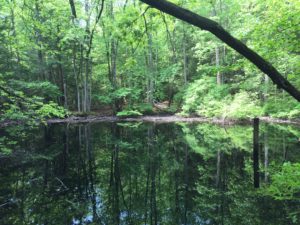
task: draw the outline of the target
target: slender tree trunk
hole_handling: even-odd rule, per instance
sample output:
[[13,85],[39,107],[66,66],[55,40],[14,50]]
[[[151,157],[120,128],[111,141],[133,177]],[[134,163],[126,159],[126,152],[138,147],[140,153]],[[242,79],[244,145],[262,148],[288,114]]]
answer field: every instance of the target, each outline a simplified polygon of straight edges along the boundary
[[62,87],[64,95],[64,106],[67,110],[68,109],[68,105],[67,88],[67,82],[63,68],[62,63],[62,58],[61,51],[59,48],[58,61],[59,61],[58,66],[59,72],[62,82]]
[[148,102],[152,104],[153,102],[154,83],[153,70],[153,54],[152,50],[153,46],[152,38],[152,34],[149,33],[149,53],[148,51],[149,55],[149,68],[150,72],[149,76],[150,74],[149,81],[149,93]]
[[73,58],[72,62],[73,70],[73,74],[75,78],[76,93],[77,105],[77,111],[79,112],[81,111],[80,96],[79,79],[79,70],[77,73],[76,66],[76,50],[74,45],[73,50]]
[[[187,47],[185,30],[183,30],[184,34],[183,32],[183,41],[182,39],[183,45],[183,71],[184,85],[187,85],[188,70],[187,49],[186,49]],[[184,28],[184,25],[183,26]]]
[[153,97],[154,87],[154,83],[153,78],[154,80],[153,71],[154,73],[153,66],[153,44],[152,35],[148,27],[148,23],[146,19],[146,16],[143,14],[145,28],[146,30],[148,41],[148,46],[147,51],[148,55],[147,60],[148,69],[147,80],[147,102],[151,104],[153,104]]
[[117,61],[116,63],[117,57],[117,45],[116,40],[113,39],[111,43],[111,71],[112,69],[111,74],[112,72],[113,85],[114,89],[116,89],[118,85],[117,84]]
[[88,89],[89,67],[89,61],[86,57],[85,62],[85,70],[84,83],[83,87],[84,85],[84,100],[83,111],[86,112],[88,111],[88,106],[87,108],[88,102],[88,95],[89,97]]
[[[81,112],[81,107],[80,88],[80,83],[82,79],[80,79],[81,77],[82,59],[82,45],[81,43],[79,44],[80,48],[81,55],[80,60],[80,65],[77,73],[76,68],[76,43],[73,43],[73,71],[75,79],[76,90],[77,104],[77,111],[80,112]],[[72,18],[73,25],[75,26],[75,19],[77,19],[76,7],[75,6],[74,0],[69,0],[70,8],[71,8]]]
[[76,8],[74,2],[74,0],[69,0],[69,2],[72,14],[73,19],[77,18]]
[[[65,72],[64,74],[63,64],[62,51],[60,45],[60,41],[61,39],[58,35],[56,38],[56,47],[58,52],[57,56],[58,64],[58,74],[61,81],[61,88],[64,95],[63,101],[64,105],[65,108],[68,109],[68,105],[67,88],[67,80]],[[60,32],[60,28],[58,24],[57,29],[57,34],[61,33]]]
[[[12,34],[14,38],[14,40],[18,46],[17,31],[16,33],[15,18],[15,0],[11,0],[11,9],[10,7],[11,15],[11,26]],[[21,61],[20,56],[19,50],[17,49],[15,50],[17,59],[18,66],[19,65]]]
[[[117,38],[113,36],[112,32],[105,29],[105,26],[103,22],[102,27],[103,25],[103,31],[104,39],[106,39],[106,53],[108,69],[108,77],[114,91],[117,90],[118,86],[117,73],[117,67],[118,47],[118,40]],[[110,1],[107,6],[108,16],[110,17],[111,21],[115,21],[114,14],[113,1]],[[115,99],[112,106],[114,113],[116,113],[121,110],[121,104],[119,100],[120,99]]]
[[84,95],[84,73],[83,69],[84,61],[84,54],[83,56],[84,52],[83,47],[84,46],[80,45],[80,55],[79,72],[79,81],[80,81],[79,83],[80,87],[79,87],[81,94],[81,108],[82,112],[86,112],[84,110],[84,103],[85,105],[84,100],[85,102]]
[[[83,111],[86,112],[88,111],[89,93],[88,84],[89,86],[89,62],[90,64],[89,55],[89,51],[87,50],[85,54],[85,61],[84,59],[85,67],[85,72],[83,84],[83,88],[84,94],[83,99],[84,97],[83,106]],[[89,0],[85,0],[85,10],[86,20],[86,24],[85,33],[86,31],[85,37],[85,41],[89,43],[91,33],[90,30],[90,18],[91,20],[90,13],[90,2]],[[90,47],[89,45],[88,48]]]
[[263,98],[263,99],[265,103],[268,99],[268,93],[269,89],[268,91],[269,87],[269,78],[266,74],[264,77],[264,82],[265,86]]
[[[42,37],[41,30],[37,27],[35,27],[36,44],[38,47],[37,54],[39,73],[39,78],[40,80],[44,80],[46,79],[44,67],[44,54],[42,50]],[[40,4],[38,0],[35,0],[35,18],[38,22],[42,22],[42,19],[40,13]]]
[[171,60],[170,61],[174,63],[176,62],[176,50],[174,40],[174,38],[173,38],[171,33],[167,22],[164,13],[161,13],[163,21],[165,25],[167,35],[167,39],[168,39],[170,45],[170,49],[172,52]]
[[216,46],[215,49],[216,62],[217,72],[217,85],[221,85],[222,83],[222,76],[220,70],[220,51],[218,46]]

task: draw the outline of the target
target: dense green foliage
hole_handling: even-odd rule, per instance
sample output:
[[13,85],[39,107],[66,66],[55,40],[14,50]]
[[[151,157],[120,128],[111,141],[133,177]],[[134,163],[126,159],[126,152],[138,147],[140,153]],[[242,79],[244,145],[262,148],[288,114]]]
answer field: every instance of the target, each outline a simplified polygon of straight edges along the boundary
[[[213,224],[300,224],[299,127],[262,125],[260,131],[259,191],[253,187],[252,128],[247,126],[220,127],[212,124],[174,124],[114,123],[37,126],[51,118],[64,118],[70,115],[113,114],[119,117],[134,117],[159,113],[175,113],[186,116],[194,115],[208,117],[244,119],[262,116],[293,119],[300,117],[300,104],[286,93],[274,85],[271,80],[250,63],[211,34],[191,26],[135,0],[0,0],[0,220],[1,224]],[[215,21],[274,65],[287,80],[300,90],[300,45],[299,40],[300,0],[169,0]],[[22,126],[1,126],[10,123],[25,122]]]
[[[275,87],[270,80],[249,62],[207,32],[202,31],[151,8],[137,0],[122,1],[112,0],[101,1],[97,0],[74,1],[75,14],[71,12],[70,1],[58,0],[0,0],[0,86],[7,90],[0,89],[1,118],[10,119],[22,119],[42,115],[42,117],[61,117],[66,115],[59,106],[71,111],[85,112],[96,111],[109,107],[116,113],[122,111],[137,111],[141,113],[151,113],[153,102],[167,102],[171,112],[180,112],[184,114],[196,114],[200,116],[231,118],[245,118],[257,116],[267,116],[285,118],[297,118],[300,114],[300,106],[294,99]],[[248,0],[244,1],[232,0],[192,0],[188,1],[174,0],[173,2],[220,23],[224,28],[248,45],[272,63],[294,85],[300,89],[299,40],[300,4],[298,0]],[[146,104],[151,105],[146,110],[138,110]]]

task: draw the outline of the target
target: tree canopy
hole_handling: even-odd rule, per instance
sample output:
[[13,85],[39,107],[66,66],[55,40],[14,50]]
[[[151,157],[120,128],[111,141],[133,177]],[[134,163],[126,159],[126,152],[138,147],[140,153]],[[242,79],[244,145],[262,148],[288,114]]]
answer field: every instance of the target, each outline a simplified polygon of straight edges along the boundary
[[[279,0],[249,0],[241,2],[236,0],[167,1],[133,0],[124,1],[106,0],[65,1],[61,0],[0,0],[0,49],[0,77],[1,107],[0,112],[2,120],[24,118],[64,116],[68,113],[111,112],[122,116],[159,113],[163,111],[168,113],[195,114],[200,116],[241,118],[259,116],[266,116],[286,118],[297,118],[300,114],[298,90],[300,86],[299,71],[299,1],[291,0],[283,2]],[[196,25],[191,27],[183,21]],[[49,112],[40,109],[45,106]],[[35,112],[46,112],[39,115]],[[274,83],[269,82],[269,77]]]

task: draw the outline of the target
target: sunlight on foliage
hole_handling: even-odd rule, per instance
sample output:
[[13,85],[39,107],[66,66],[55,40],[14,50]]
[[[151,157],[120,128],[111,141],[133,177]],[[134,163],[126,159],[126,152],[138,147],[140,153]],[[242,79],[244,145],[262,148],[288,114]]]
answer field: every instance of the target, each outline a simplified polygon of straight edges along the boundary
[[43,104],[43,106],[39,109],[37,110],[37,114],[41,116],[43,118],[54,118],[52,117],[59,118],[64,118],[66,116],[66,112],[64,108],[60,106],[53,102],[49,102],[48,104]]
[[118,112],[117,115],[119,117],[133,117],[140,116],[143,114],[136,110],[123,110],[125,111]]

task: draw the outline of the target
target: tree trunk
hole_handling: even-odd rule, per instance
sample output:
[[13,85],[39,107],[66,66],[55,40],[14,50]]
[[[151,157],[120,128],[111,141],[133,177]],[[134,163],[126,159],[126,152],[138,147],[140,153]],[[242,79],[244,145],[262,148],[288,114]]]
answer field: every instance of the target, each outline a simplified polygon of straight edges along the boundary
[[62,59],[60,54],[59,57],[59,72],[63,83],[62,87],[63,85],[64,101],[64,108],[68,109],[68,104],[67,89],[67,83],[65,75],[63,71],[62,63],[61,61]]
[[[108,49],[108,56],[109,63],[108,61],[110,72],[109,70],[111,83],[112,84],[113,90],[117,90],[118,86],[117,77],[117,66],[118,46],[118,39],[114,37],[112,33],[110,33],[109,36],[111,36],[111,40],[108,44],[108,47],[109,48],[110,45],[110,53]],[[115,99],[113,105],[114,113],[121,111],[121,107],[120,99]],[[111,1],[109,5],[109,16],[112,21],[116,20],[115,19],[114,14],[113,2]]]
[[[62,83],[62,90],[64,94],[64,98],[63,100],[64,106],[67,110],[68,109],[68,105],[67,88],[67,81],[66,76],[63,70],[62,61],[62,56],[61,52],[62,52],[60,47],[58,47],[58,67],[59,73]],[[60,41],[59,37],[57,37],[57,46],[59,46],[59,41]],[[59,26],[57,29],[57,32],[59,32]]]
[[[83,111],[85,112],[89,111],[87,110],[88,108],[88,95],[89,97],[88,88],[89,72],[89,59],[87,58],[85,60],[85,70],[84,83],[83,87],[84,85],[84,94],[83,99],[84,97],[83,106]],[[87,57],[89,56],[85,56]]]
[[267,61],[259,55],[254,51],[249,48],[243,43],[239,40],[235,38],[216,22],[196,14],[190,11],[180,7],[174,4],[164,0],[139,0],[151,6],[160,10],[177,18],[187,22],[202,29],[210,32],[245,57],[255,65],[263,72],[268,75],[275,84],[286,91],[297,100],[300,101],[300,92],[286,79]]
[[[82,44],[80,44],[81,57],[80,62],[80,67],[78,73],[76,70],[76,45],[77,44],[73,43],[73,71],[75,79],[76,90],[77,102],[77,111],[80,112],[81,112],[81,106],[80,89],[80,78],[82,62]],[[74,0],[69,0],[70,8],[71,8],[72,18],[73,25],[75,26],[75,20],[77,17],[76,9],[75,5]]]
[[84,2],[86,19],[85,38],[86,44],[88,45],[88,49],[86,50],[85,57],[85,61],[84,59],[85,65],[85,73],[83,83],[83,88],[84,94],[83,99],[83,112],[87,112],[88,111],[89,93],[88,84],[89,86],[89,65],[90,61],[89,59],[90,49],[90,44],[89,46],[91,36],[90,27],[90,18],[91,20],[90,11],[90,4],[89,0],[85,0]]
[[[15,18],[15,12],[14,7],[16,7],[15,5],[15,1],[13,0],[11,2],[12,5],[10,9],[11,13],[11,25],[12,35],[14,38],[14,43],[15,41],[18,46],[17,31],[16,33]],[[19,66],[21,61],[20,56],[19,50],[17,49],[15,49],[17,60],[18,66]]]
[[74,2],[74,0],[69,0],[69,2],[71,9],[73,19],[76,18],[77,18],[76,10]]
[[217,73],[217,85],[221,85],[222,83],[222,76],[220,70],[220,53],[218,45],[217,47],[216,45],[215,50],[216,61]]
[[170,44],[170,49],[172,52],[171,60],[170,61],[174,63],[176,63],[176,50],[174,40],[175,37],[172,37],[169,27],[164,14],[162,13],[161,13],[163,21],[165,25],[165,27],[167,34],[167,38]]
[[76,90],[77,104],[77,111],[80,112],[81,110],[80,100],[80,96],[79,79],[79,72],[77,72],[76,67],[76,56],[75,45],[73,48],[73,58],[72,62],[73,66],[73,72],[75,79]]
[[265,90],[264,91],[263,98],[264,102],[266,102],[268,98],[268,92],[269,86],[268,88],[269,84],[269,78],[266,74],[264,77]]
[[67,84],[64,72],[63,71],[62,65],[60,63],[59,69],[60,67],[60,72],[63,79],[63,83],[64,99],[64,108],[67,109],[68,109],[68,104],[67,89]]
[[80,83],[79,81],[80,88],[79,86],[79,91],[81,94],[81,109],[83,113],[84,111],[84,92],[83,88],[84,84],[82,83],[84,83],[83,66],[84,62],[83,49],[83,45],[80,45],[80,55],[79,72],[79,77]]
[[[183,71],[184,85],[188,84],[187,83],[188,69],[187,54],[186,49],[187,51],[186,46],[186,37],[185,30],[182,31],[184,31],[183,38],[182,43],[183,41]],[[183,26],[184,28],[184,25]]]
[[148,50],[147,48],[148,55],[147,59],[148,63],[148,70],[147,79],[148,77],[147,86],[147,102],[151,104],[153,104],[153,91],[154,87],[153,74],[153,44],[152,35],[149,30],[148,27],[148,23],[144,14],[143,15],[144,21],[146,33],[148,38]]

